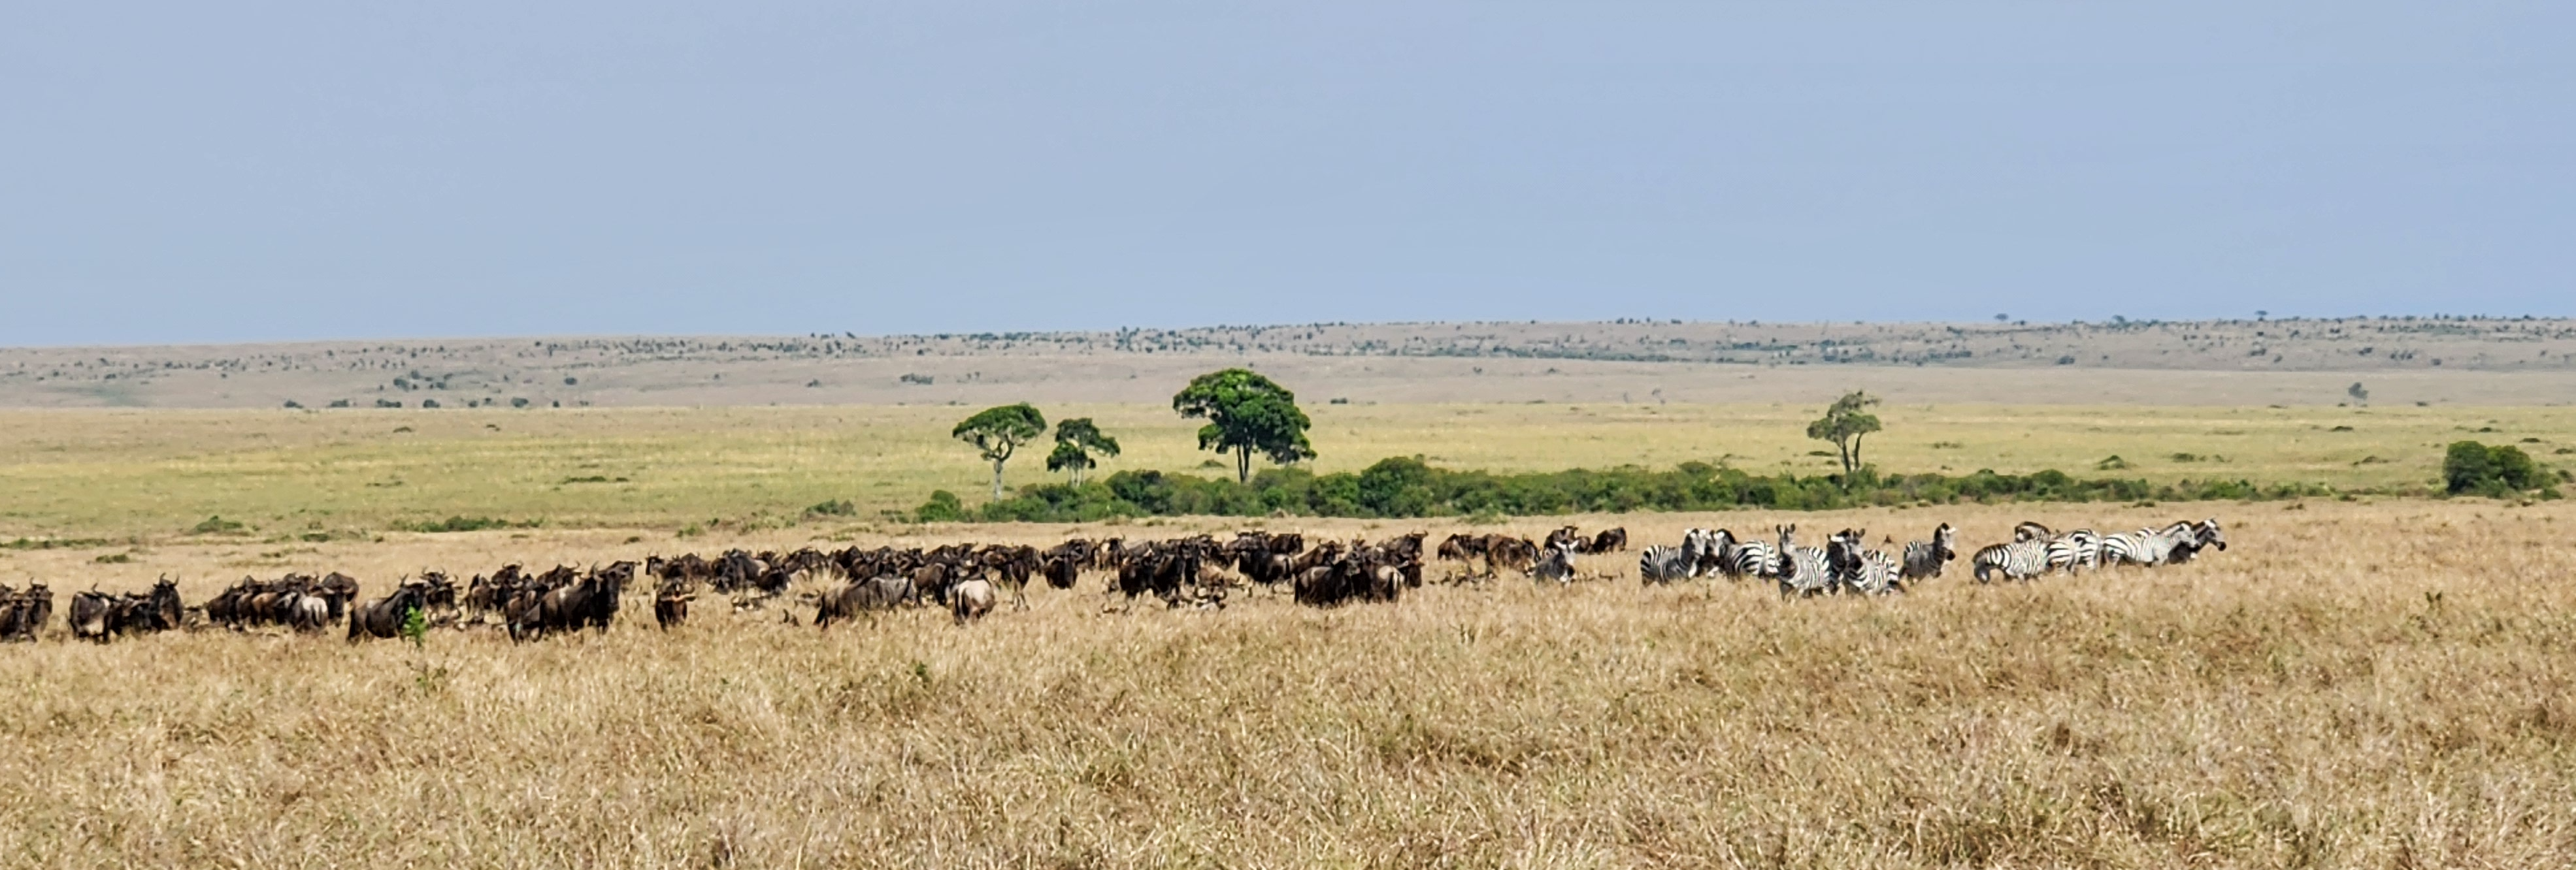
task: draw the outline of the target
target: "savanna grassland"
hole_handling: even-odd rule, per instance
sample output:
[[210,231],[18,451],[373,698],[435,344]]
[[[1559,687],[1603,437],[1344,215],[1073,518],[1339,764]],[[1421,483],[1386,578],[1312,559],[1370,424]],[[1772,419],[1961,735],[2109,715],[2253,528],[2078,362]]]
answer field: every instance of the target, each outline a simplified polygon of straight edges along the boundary
[[[941,487],[979,502],[989,481],[989,466],[947,434],[973,407],[857,406],[822,408],[359,410],[0,410],[0,540],[56,538],[147,544],[182,535],[215,515],[248,526],[241,541],[300,546],[308,538],[361,537],[456,516],[565,528],[746,530],[798,523],[859,526],[855,519],[805,516],[809,506],[849,500],[861,521],[913,507]],[[2058,469],[2081,477],[2297,482],[2390,491],[2433,486],[2443,445],[2464,438],[2518,444],[2547,464],[2576,452],[2576,408],[1889,405],[1876,409],[1889,431],[1865,439],[1866,459],[1891,472]],[[1813,405],[1517,404],[1310,404],[1318,471],[1356,470],[1385,457],[1420,455],[1440,467],[1510,471],[1712,462],[1760,473],[1835,471],[1830,445],[1802,437]],[[1090,415],[1126,448],[1101,473],[1132,468],[1226,474],[1195,448],[1195,423],[1155,405],[1041,405],[1051,419]],[[1012,485],[1062,479],[1044,471],[1042,446],[1030,448],[1008,465]]]
[[[1883,469],[2316,483],[2373,493],[2342,501],[1956,505],[1818,513],[1634,514],[1502,521],[1266,519],[1312,538],[1625,525],[1640,547],[1703,525],[1756,534],[1793,521],[1807,543],[1846,525],[1916,539],[1944,520],[1961,526],[1962,560],[1906,597],[1788,601],[1753,582],[1641,586],[1633,552],[1584,558],[1574,585],[1431,583],[1396,602],[1317,610],[1249,590],[1219,609],[1119,608],[1095,574],[966,628],[926,609],[816,631],[792,605],[732,611],[710,597],[682,630],[657,632],[640,588],[609,631],[515,646],[489,629],[432,628],[420,644],[201,629],[76,645],[57,616],[37,643],[0,646],[0,862],[33,866],[972,866],[2511,867],[2576,865],[2576,606],[2566,503],[2424,499],[2449,441],[2515,444],[2554,467],[2576,446],[2576,409],[2527,406],[2136,403],[2114,385],[2100,404],[2022,405],[1889,400],[1866,457]],[[887,518],[943,488],[980,502],[990,470],[947,432],[974,404],[712,407],[0,410],[0,582],[133,591],[166,574],[194,604],[241,576],[344,570],[373,598],[403,576],[754,549],[1170,537],[1242,527],[1203,517],[1069,526],[909,524]],[[1627,401],[1591,400],[1307,403],[1321,472],[1417,454],[1442,467],[1514,471],[1711,461],[1759,473],[1825,474],[1835,461],[1801,433],[1824,401],[1666,402],[1641,380]],[[2017,519],[2112,530],[2217,516],[2232,545],[2189,565],[1984,587],[1968,581],[1965,550],[2004,538]],[[1090,415],[1126,447],[1103,467],[1220,475],[1166,405],[1038,402],[1051,419]],[[1946,389],[1995,391],[2030,372],[1949,373]],[[493,518],[506,528],[441,534],[411,530],[448,517]],[[1051,479],[1031,448],[1010,464],[1012,485]]]
[[[651,629],[638,600],[609,632],[516,646],[488,631],[434,630],[422,645],[199,630],[93,646],[53,639],[1,648],[0,857],[27,866],[1178,866],[2319,867],[2564,866],[2576,859],[2576,593],[2564,505],[2401,501],[2376,503],[1974,506],[1820,514],[1574,517],[1585,528],[1621,521],[1643,541],[1673,539],[1689,524],[1922,533],[1938,519],[1960,524],[1968,543],[2000,539],[2018,518],[2113,528],[2212,512],[2228,522],[2231,547],[2190,565],[1981,587],[1954,570],[1903,598],[1785,601],[1754,583],[1640,587],[1631,554],[1586,559],[1587,582],[1423,587],[1397,603],[1317,611],[1249,591],[1221,610],[1110,609],[1095,576],[964,629],[926,610],[816,632],[768,610],[709,614],[669,635]],[[377,581],[427,564],[469,569],[507,559],[588,562],[674,548],[619,532],[542,529],[324,542],[306,559]],[[947,540],[1051,542],[1063,534],[1175,535],[1216,525],[1185,521],[1111,528],[945,527],[856,536],[859,545]],[[227,544],[165,543],[153,558],[194,579],[224,571]],[[95,566],[68,550],[21,552],[9,566],[66,581]],[[1313,535],[1396,534],[1410,525],[1324,520],[1297,524]],[[810,530],[773,528],[727,544],[790,546]],[[1497,527],[1535,535],[1549,520]],[[218,581],[190,580],[192,602]]]

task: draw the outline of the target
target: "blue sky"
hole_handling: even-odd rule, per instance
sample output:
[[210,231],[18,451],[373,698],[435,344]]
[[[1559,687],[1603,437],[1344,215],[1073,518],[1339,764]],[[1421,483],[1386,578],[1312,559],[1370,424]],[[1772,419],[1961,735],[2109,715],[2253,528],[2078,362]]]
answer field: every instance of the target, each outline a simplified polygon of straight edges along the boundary
[[433,3],[13,3],[0,18],[0,344],[139,343],[396,336],[847,331],[870,333],[1439,319],[1955,320],[2407,313],[2576,314],[2576,3],[977,3],[448,2]]

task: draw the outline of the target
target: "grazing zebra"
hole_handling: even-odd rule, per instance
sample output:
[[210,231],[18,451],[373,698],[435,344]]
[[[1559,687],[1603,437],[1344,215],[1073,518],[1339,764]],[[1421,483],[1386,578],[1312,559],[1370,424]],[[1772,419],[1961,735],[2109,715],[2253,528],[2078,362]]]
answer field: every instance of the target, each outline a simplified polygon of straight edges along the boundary
[[1990,545],[1979,550],[1972,557],[1973,577],[1980,583],[1990,582],[1994,573],[2000,573],[2007,579],[2026,582],[2045,573],[2049,569],[2047,546],[2045,542],[2037,540],[2022,540],[2011,543]]
[[1955,531],[1948,523],[1942,523],[1936,529],[1930,542],[1916,541],[1907,543],[1902,552],[1900,579],[1907,581],[1939,577],[1946,562],[1955,558]]
[[1863,549],[1866,531],[1847,529],[1829,539],[1827,555],[1838,589],[1854,593],[1877,595],[1903,591],[1896,563],[1882,552]]
[[1835,581],[1826,552],[1817,548],[1795,546],[1792,537],[1795,528],[1793,524],[1779,527],[1779,564],[1778,583],[1783,598],[1793,594],[1804,597],[1835,591]]
[[2049,569],[2064,570],[2071,574],[2078,573],[2083,569],[2098,567],[2103,559],[2102,536],[2090,529],[2075,529],[2051,539],[2045,539]]
[[1691,546],[1686,536],[1686,543],[1680,547],[1657,545],[1647,547],[1640,553],[1640,581],[1645,584],[1668,583],[1676,579],[1685,579],[1696,574],[1696,561],[1691,554]]

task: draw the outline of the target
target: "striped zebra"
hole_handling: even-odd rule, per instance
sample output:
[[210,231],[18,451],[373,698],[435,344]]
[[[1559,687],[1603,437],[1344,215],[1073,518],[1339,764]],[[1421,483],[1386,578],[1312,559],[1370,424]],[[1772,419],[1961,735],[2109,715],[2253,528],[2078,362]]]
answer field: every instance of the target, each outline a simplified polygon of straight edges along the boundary
[[2148,528],[2106,536],[2101,541],[2102,561],[2106,564],[2132,564],[2148,567],[2161,566],[2178,542],[2192,534],[2190,523],[2177,523],[2162,529]]
[[1980,583],[1990,582],[1993,576],[1999,572],[2005,579],[2027,582],[2047,572],[2049,566],[2046,542],[2038,540],[2023,540],[2010,543],[1990,545],[1979,550],[1971,558],[1974,577]]
[[1866,535],[1865,530],[1847,529],[1829,539],[1827,558],[1838,590],[1861,594],[1879,595],[1904,591],[1898,578],[1896,563],[1882,552],[1864,549],[1862,542]]
[[[1732,578],[1752,577],[1766,579],[1778,579],[1787,569],[1786,547],[1759,540],[1745,540],[1735,545],[1732,552],[1722,561],[1721,570]],[[1794,525],[1778,527],[1784,541],[1794,529]]]
[[1569,584],[1578,576],[1571,556],[1577,551],[1573,543],[1562,542],[1547,548],[1546,553],[1533,567],[1531,575],[1534,582],[1556,581],[1561,585]]
[[1907,542],[1902,552],[1900,579],[1908,581],[1939,577],[1946,562],[1955,558],[1955,531],[1948,523],[1942,523],[1936,529],[1931,540]]
[[1692,576],[1707,576],[1713,573],[1726,575],[1731,580],[1742,580],[1742,574],[1735,560],[1741,546],[1730,530],[1721,529],[1717,530],[1693,529],[1685,538],[1685,548],[1692,551]]
[[2051,570],[2063,570],[2072,575],[2084,569],[2099,567],[2102,561],[2102,536],[2090,529],[2075,529],[2045,541],[2048,557],[2048,565]]
[[2201,522],[2190,524],[2192,528],[2190,538],[2172,550],[2168,557],[2168,562],[2189,562],[2200,550],[2214,546],[2223,552],[2228,546],[2217,518],[2211,518]]
[[1792,594],[1804,597],[1835,591],[1836,583],[1825,551],[1818,548],[1796,546],[1793,540],[1794,524],[1779,527],[1778,559],[1780,564],[1777,575],[1779,587],[1784,598]]
[[2014,542],[2045,541],[2056,538],[2057,534],[2047,526],[2033,521],[2024,521],[2014,526]]
[[1696,574],[1696,565],[1687,542],[1681,547],[1659,545],[1647,546],[1640,554],[1640,572],[1641,582],[1648,585],[1666,583],[1679,579],[1685,579]]

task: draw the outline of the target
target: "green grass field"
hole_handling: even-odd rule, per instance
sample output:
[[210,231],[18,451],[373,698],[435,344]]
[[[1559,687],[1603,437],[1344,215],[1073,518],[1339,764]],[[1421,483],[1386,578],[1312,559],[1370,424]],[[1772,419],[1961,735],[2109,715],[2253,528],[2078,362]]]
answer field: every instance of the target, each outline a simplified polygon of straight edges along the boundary
[[[967,407],[859,406],[806,408],[364,411],[0,411],[0,537],[166,538],[219,514],[262,536],[365,534],[460,515],[563,528],[780,525],[827,499],[853,501],[861,521],[918,504],[934,488],[982,500],[989,468],[946,433]],[[2079,476],[2312,482],[2387,489],[2432,484],[2443,444],[2464,438],[2521,445],[2553,466],[2576,441],[2576,409],[1883,406],[1887,431],[1866,440],[1867,458],[1887,472],[2059,469]],[[1353,470],[1390,455],[1421,455],[1437,465],[1507,471],[1722,461],[1753,472],[1826,473],[1834,462],[1802,429],[1818,409],[1806,406],[1593,404],[1355,405],[1311,405],[1319,471]],[[1143,468],[1224,474],[1193,448],[1195,424],[1154,405],[1042,406],[1052,418],[1093,416],[1127,448],[1101,471]],[[1012,485],[1047,481],[1041,446],[1010,463]],[[2117,454],[2128,468],[2101,472],[2096,465]]]

